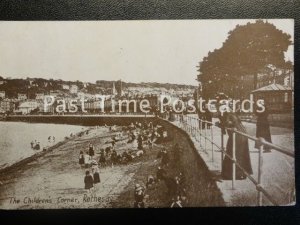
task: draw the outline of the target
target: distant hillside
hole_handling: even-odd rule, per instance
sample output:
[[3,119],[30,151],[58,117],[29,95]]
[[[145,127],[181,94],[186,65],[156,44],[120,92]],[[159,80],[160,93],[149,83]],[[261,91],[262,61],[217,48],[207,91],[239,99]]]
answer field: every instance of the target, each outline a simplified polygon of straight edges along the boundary
[[[143,82],[139,83],[127,82],[122,81],[122,85],[124,88],[133,87],[139,87],[158,88],[164,88],[168,90],[171,89],[177,90],[180,89],[193,89],[197,87],[193,85],[177,84],[166,83],[150,82]],[[118,81],[112,81],[99,80],[95,83],[99,86],[106,88],[111,88],[113,84],[113,82],[115,82],[116,85]]]
[[[76,81],[66,81],[59,79],[59,80],[39,78],[15,79],[7,79],[0,76],[0,91],[5,91],[7,97],[12,98],[17,97],[17,93],[26,93],[30,97],[34,97],[37,92],[41,92],[48,93],[55,90],[68,91],[63,89],[63,85],[77,85],[79,89],[91,94],[95,94],[101,92],[104,94],[106,93],[106,89],[110,89],[113,87],[113,83],[115,82],[115,86],[119,85],[119,81],[111,81],[99,80],[95,83]],[[161,88],[178,90],[183,89],[193,89],[197,87],[192,85],[176,84],[165,83],[149,82],[136,83],[128,82],[122,82],[122,87],[125,89],[130,87],[145,88]]]

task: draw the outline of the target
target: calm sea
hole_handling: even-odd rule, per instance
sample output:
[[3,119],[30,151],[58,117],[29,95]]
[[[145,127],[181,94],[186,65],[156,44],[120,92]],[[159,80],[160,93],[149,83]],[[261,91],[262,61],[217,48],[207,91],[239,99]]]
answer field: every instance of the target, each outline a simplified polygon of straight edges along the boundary
[[[0,169],[32,155],[39,151],[31,149],[31,141],[35,141],[40,142],[41,148],[40,152],[44,147],[53,145],[58,142],[64,140],[65,136],[68,136],[72,133],[76,133],[85,128],[81,126],[54,124],[31,123],[17,122],[0,122]],[[55,142],[49,142],[48,139],[49,136],[55,136]]]

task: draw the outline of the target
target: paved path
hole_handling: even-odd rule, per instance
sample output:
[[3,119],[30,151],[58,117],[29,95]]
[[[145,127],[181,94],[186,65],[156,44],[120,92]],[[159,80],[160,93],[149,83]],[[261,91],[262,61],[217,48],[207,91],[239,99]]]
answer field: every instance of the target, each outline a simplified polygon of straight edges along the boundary
[[[290,195],[295,185],[294,162],[294,158],[282,154],[273,150],[272,152],[263,154],[263,164],[262,185],[275,199],[279,204],[284,205],[289,204]],[[256,205],[256,196],[257,192],[253,183],[249,179],[242,181],[236,181],[236,185],[234,190],[232,190],[232,182],[221,180],[217,182],[217,184],[223,194],[223,197],[227,205],[239,206]],[[221,168],[221,152],[216,147],[211,145],[208,140],[205,145],[205,140],[198,135],[190,135],[199,153],[206,163],[210,171],[214,174],[220,174]],[[287,148],[294,152],[294,135],[292,130],[285,128],[271,127],[272,140],[274,144]],[[254,148],[254,142],[249,140],[249,144],[252,167],[254,171],[253,177],[257,179],[258,173],[258,150]],[[214,142],[219,146],[221,146],[221,133],[219,128],[213,127],[212,131]],[[256,125],[252,123],[243,122],[247,130],[248,134],[255,136]],[[266,205],[272,205],[267,199],[263,198],[263,204]],[[211,130],[206,130],[209,139],[211,134]],[[226,136],[224,139],[224,144],[226,147],[227,138]],[[179,122],[173,122],[178,126],[179,126]],[[203,130],[203,136],[205,133]]]

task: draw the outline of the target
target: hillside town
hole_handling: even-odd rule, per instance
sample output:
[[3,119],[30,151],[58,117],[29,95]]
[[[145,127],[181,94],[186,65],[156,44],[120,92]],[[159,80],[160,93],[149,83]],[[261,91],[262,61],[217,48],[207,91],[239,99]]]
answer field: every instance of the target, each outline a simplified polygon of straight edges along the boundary
[[[163,84],[131,84],[131,86],[126,86],[126,83],[120,80],[111,82],[107,81],[98,81],[94,83],[75,81],[77,82],[71,82],[59,80],[46,80],[37,78],[17,79],[13,79],[0,77],[0,114],[20,114],[24,115],[29,114],[52,114],[56,113],[55,109],[57,105],[45,106],[45,100],[46,96],[53,96],[56,104],[58,99],[66,102],[66,112],[70,106],[70,102],[74,101],[78,108],[84,108],[83,112],[94,114],[103,113],[100,109],[100,102],[96,95],[105,95],[104,113],[110,112],[112,107],[112,101],[125,100],[134,100],[138,103],[144,99],[149,101],[151,109],[158,106],[159,102],[159,96],[163,95],[167,95],[175,99],[181,99],[186,102],[193,97],[196,87],[187,85],[180,85],[166,84],[164,89],[162,88]],[[114,106],[119,109],[119,104]],[[82,105],[82,99],[84,99],[84,105]],[[132,106],[129,110],[133,112]]]

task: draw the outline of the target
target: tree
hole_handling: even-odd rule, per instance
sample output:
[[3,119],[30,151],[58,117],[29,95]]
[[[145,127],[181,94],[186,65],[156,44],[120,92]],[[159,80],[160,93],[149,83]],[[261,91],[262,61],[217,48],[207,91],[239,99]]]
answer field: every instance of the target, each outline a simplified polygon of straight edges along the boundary
[[198,79],[202,84],[204,98],[209,98],[214,96],[216,92],[224,92],[230,96],[233,96],[236,91],[236,88],[239,84],[243,75],[253,75],[253,87],[256,88],[257,76],[258,72],[264,67],[269,64],[279,68],[290,68],[290,63],[285,61],[284,54],[292,43],[291,36],[278,29],[272,24],[258,19],[255,23],[248,23],[245,25],[237,25],[234,30],[233,30],[228,33],[228,37],[220,49],[216,49],[212,52],[209,52],[207,56],[200,62],[200,66]]

